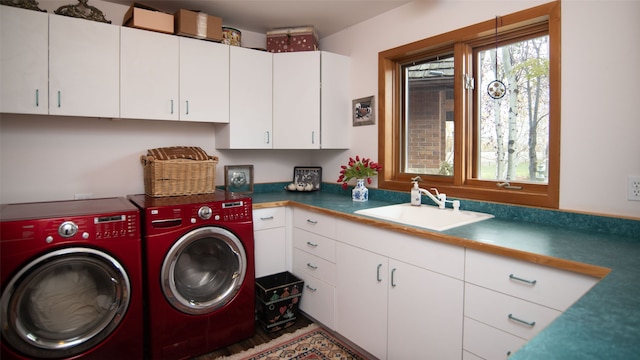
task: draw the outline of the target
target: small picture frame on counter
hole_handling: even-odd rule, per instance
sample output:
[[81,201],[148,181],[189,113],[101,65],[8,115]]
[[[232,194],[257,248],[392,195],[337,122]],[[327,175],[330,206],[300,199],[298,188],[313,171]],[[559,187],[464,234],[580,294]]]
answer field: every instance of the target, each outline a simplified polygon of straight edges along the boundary
[[322,178],[321,171],[322,173],[322,167],[309,167],[295,166],[294,169],[293,178],[293,182],[289,184],[285,189],[289,191],[308,192],[320,190]]
[[225,179],[225,191],[236,193],[252,193],[254,189],[254,184],[253,165],[224,165]]

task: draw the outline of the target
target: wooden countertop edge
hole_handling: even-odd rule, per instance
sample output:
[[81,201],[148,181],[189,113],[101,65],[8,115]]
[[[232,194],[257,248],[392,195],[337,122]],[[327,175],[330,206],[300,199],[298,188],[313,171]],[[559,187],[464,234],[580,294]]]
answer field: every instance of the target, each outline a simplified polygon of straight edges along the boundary
[[467,248],[504,256],[586,275],[602,279],[612,270],[608,268],[544,255],[517,250],[457,237],[445,234],[419,229],[385,221],[362,217],[357,215],[349,214],[288,200],[284,200],[257,204],[254,204],[252,208],[257,209],[284,206],[292,206],[322,213],[350,220],[354,220],[364,224],[369,224],[381,228],[417,236],[430,240],[437,241]]

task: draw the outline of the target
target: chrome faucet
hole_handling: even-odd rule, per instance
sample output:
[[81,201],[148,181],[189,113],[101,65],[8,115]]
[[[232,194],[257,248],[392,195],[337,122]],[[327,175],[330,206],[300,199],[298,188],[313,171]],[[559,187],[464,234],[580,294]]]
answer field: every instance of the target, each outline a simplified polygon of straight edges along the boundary
[[[435,191],[435,195],[428,190],[423,188],[417,187],[421,194],[425,195],[430,198],[433,202],[437,204],[440,209],[445,209],[447,202],[451,203],[454,210],[459,210],[460,206],[459,200],[447,200],[447,196],[443,193],[439,193],[436,187],[429,190]],[[422,180],[419,175],[411,179],[412,183],[417,184]]]

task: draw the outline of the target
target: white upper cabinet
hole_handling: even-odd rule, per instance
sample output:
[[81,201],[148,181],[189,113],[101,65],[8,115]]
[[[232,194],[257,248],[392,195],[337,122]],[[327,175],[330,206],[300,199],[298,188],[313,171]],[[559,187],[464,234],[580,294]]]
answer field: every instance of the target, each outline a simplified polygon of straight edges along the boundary
[[277,149],[320,149],[320,53],[312,51],[304,52],[282,53],[274,53],[273,59],[273,147]]
[[49,114],[58,115],[108,117],[115,118],[119,117],[120,53],[120,27],[108,24],[52,14],[49,17]]
[[47,13],[21,9],[7,6],[0,6],[0,42],[1,46],[0,57],[0,112],[11,113],[48,114],[48,17]]
[[351,110],[350,87],[350,58],[342,55],[325,52],[321,52],[321,111],[321,149],[348,149],[350,145],[352,122],[353,115]]
[[349,93],[349,57],[320,51],[308,51],[310,52],[274,53],[273,76],[273,113],[274,149],[343,149],[349,147],[351,121]]
[[121,27],[121,64],[120,87],[120,114],[121,118],[168,120],[179,120],[179,37],[126,27]]
[[229,123],[229,46],[222,44],[184,37],[180,37],[180,102],[179,106],[180,112],[180,120],[187,121]]
[[235,46],[230,46],[230,110],[230,119],[228,124],[221,124],[216,127],[216,147],[223,149],[271,149],[273,142],[272,117],[272,53],[243,48]]

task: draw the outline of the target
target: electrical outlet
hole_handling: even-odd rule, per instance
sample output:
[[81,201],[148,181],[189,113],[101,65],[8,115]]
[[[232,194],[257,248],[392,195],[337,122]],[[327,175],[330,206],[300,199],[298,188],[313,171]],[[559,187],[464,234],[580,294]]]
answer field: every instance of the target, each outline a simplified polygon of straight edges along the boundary
[[639,201],[640,201],[640,176],[629,176],[628,179],[628,200]]
[[91,193],[84,193],[82,194],[74,194],[74,199],[76,200],[80,200],[89,199],[93,198],[93,194]]

